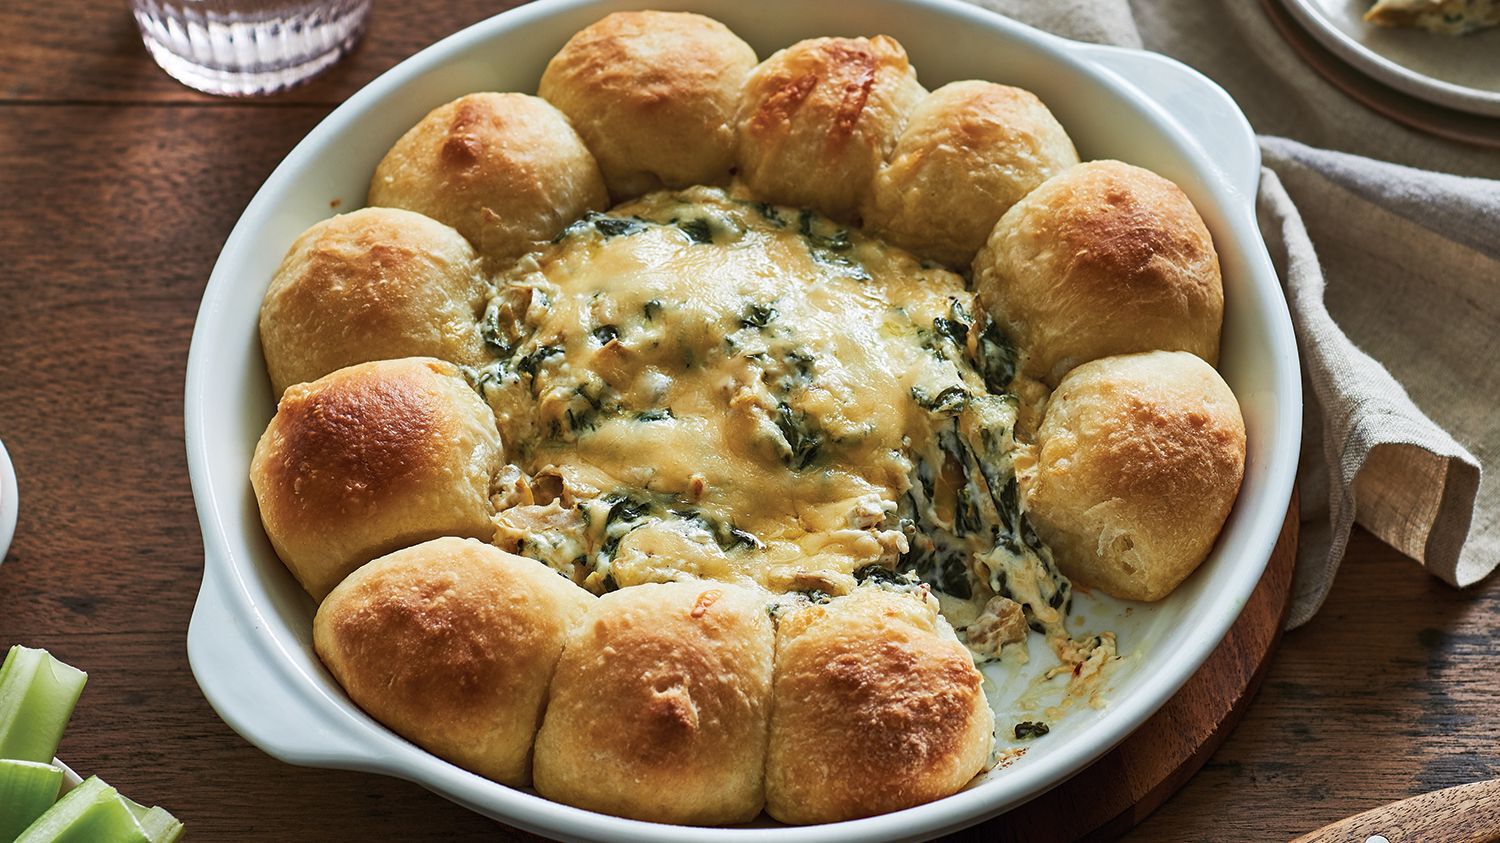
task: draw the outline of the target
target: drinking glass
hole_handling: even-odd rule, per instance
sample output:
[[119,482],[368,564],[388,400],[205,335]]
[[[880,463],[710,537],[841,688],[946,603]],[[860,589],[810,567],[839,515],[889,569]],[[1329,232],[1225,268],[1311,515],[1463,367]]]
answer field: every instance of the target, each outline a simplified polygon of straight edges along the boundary
[[132,9],[148,51],[163,70],[186,85],[213,94],[239,96],[270,94],[306,80],[336,63],[361,36],[371,0],[132,0]]

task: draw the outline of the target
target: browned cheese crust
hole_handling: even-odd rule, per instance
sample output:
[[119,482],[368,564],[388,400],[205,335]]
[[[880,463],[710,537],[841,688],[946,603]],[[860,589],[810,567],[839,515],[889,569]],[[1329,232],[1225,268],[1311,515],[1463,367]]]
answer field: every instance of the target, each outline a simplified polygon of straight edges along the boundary
[[1023,354],[1022,373],[1054,386],[1074,366],[1104,356],[1157,349],[1190,351],[1212,364],[1217,361],[1224,300],[1219,263],[1209,232],[1191,202],[1176,185],[1145,169],[1115,161],[1096,161],[1079,164],[1048,180],[1005,213],[973,263],[974,285],[981,302],[1008,333]]
[[250,476],[266,531],[283,562],[314,597],[320,600],[349,573],[378,555],[446,534],[487,539],[493,534],[490,486],[504,459],[492,414],[451,364],[424,357],[358,364],[288,389],[255,449]]
[[490,291],[473,248],[455,230],[424,216],[395,208],[365,208],[314,224],[297,239],[274,275],[260,311],[260,335],[275,395],[280,396],[290,385],[307,382],[349,365],[380,359],[427,356],[467,365],[480,365],[487,357],[477,324]]
[[644,820],[684,824],[719,824],[748,821],[760,813],[764,796],[763,777],[772,665],[773,637],[764,591],[705,581],[639,585],[602,596],[570,634],[554,678],[548,710],[537,741],[535,778],[538,791],[548,798],[592,810]]
[[1077,584],[1096,587],[1119,598],[1153,601],[1166,596],[1196,568],[1208,554],[1238,494],[1245,463],[1245,429],[1236,398],[1214,369],[1189,353],[1161,351],[1100,359],[1073,369],[1052,395],[1037,437],[1035,454],[1019,454],[1016,464],[1023,497],[1034,528],[1052,550],[1059,568]]
[[892,150],[909,114],[924,94],[901,44],[885,35],[872,38],[821,38],[802,41],[771,56],[751,73],[737,116],[739,174],[758,200],[813,208],[837,219],[852,220],[872,188],[877,169]]
[[314,622],[316,652],[356,704],[388,727],[436,755],[489,778],[517,787],[528,783],[532,743],[540,723],[546,692],[568,628],[596,599],[537,561],[519,557],[472,539],[440,538],[375,559],[351,575],[324,600]]
[[545,68],[538,94],[566,114],[597,160],[611,195],[617,201],[662,188],[681,188],[702,184],[727,184],[734,161],[734,115],[745,80],[757,61],[753,50],[720,22],[697,14],[648,11],[617,12],[576,33]]
[[834,822],[893,811],[941,798],[958,790],[986,767],[993,736],[993,715],[981,686],[982,678],[970,655],[940,619],[933,599],[869,588],[791,613],[779,623],[771,732],[767,766],[767,812],[780,821],[799,824]]
[[562,113],[540,98],[516,93],[477,93],[464,96],[432,111],[398,140],[377,167],[369,189],[368,204],[403,208],[421,213],[456,228],[483,256],[500,262],[520,256],[538,241],[548,240],[588,210],[603,210],[609,200],[596,162]]
[[891,242],[956,269],[967,268],[999,219],[1013,204],[1050,177],[1079,162],[1070,138],[1045,105],[1032,92],[984,81],[962,81],[945,85],[925,97],[917,106],[897,142],[890,161],[881,168],[862,214],[866,225]]

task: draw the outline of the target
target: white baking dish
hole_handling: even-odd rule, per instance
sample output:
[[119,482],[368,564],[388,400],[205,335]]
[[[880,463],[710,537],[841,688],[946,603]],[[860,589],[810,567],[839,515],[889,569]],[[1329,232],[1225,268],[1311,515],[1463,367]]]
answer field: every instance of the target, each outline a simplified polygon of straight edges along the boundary
[[[205,541],[205,572],[187,643],[193,670],[210,703],[233,728],[273,756],[295,764],[362,770],[404,777],[502,822],[555,837],[644,841],[767,839],[786,841],[896,840],[932,836],[993,815],[1057,784],[1118,743],[1162,705],[1207,657],[1237,616],[1261,574],[1286,512],[1299,448],[1301,413],[1297,355],[1287,309],[1254,219],[1259,160],[1253,132],[1226,93],[1194,71],[1161,56],[1064,41],[950,0],[874,0],[816,3],[799,0],[542,0],[475,25],[417,54],[359,91],[312,131],[267,180],[230,235],[205,291],[190,353],[186,391],[186,431],[190,471]],[[1250,446],[1242,494],[1211,559],[1168,600],[1150,607],[1084,597],[1078,606],[1088,630],[1114,629],[1127,658],[1114,673],[1106,707],[1075,710],[1019,760],[950,798],[897,813],[836,825],[807,828],[698,829],[653,825],[581,811],[485,780],[435,758],[390,732],[353,706],[315,658],[310,642],[314,605],[282,567],[262,532],[247,475],[253,447],[274,409],[257,336],[257,310],[273,270],[296,235],[316,220],[361,206],[372,168],[393,141],[432,107],[475,89],[533,91],[546,61],[571,34],[610,11],[643,7],[689,9],[720,18],[763,56],[806,36],[888,33],[903,42],[928,88],[959,78],[981,78],[1032,88],[1055,111],[1086,157],[1115,157],[1156,170],[1182,185],[1205,217],[1221,255],[1227,296],[1222,371],[1242,403]],[[1016,697],[1025,680],[990,671],[1002,724],[1018,718]],[[1050,659],[1037,641],[1033,670]]]

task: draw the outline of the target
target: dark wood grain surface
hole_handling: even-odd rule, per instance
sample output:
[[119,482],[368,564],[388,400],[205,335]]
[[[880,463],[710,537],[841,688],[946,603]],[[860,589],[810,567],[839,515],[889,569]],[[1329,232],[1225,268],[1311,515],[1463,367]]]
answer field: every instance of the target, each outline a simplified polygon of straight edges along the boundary
[[[337,102],[387,67],[436,38],[506,6],[481,2],[378,2],[368,37],[354,55],[324,78],[288,95],[250,103],[211,99],[188,91],[158,72],[142,48],[124,5],[106,2],[21,0],[0,5],[0,408],[0,434],[15,462],[23,494],[17,537],[0,568],[0,642],[42,646],[91,671],[91,680],[60,754],[85,772],[97,772],[139,800],[163,802],[186,818],[197,840],[497,839],[507,836],[499,827],[408,784],[380,777],[294,768],[268,758],[236,736],[206,705],[187,667],[184,637],[200,574],[201,546],[186,473],[182,433],[182,388],[187,345],[199,297],[220,245],[257,186],[293,144]],[[1500,588],[1494,581],[1463,593],[1449,589],[1363,532],[1357,532],[1329,603],[1311,624],[1287,635],[1256,699],[1233,734],[1191,781],[1129,836],[1137,840],[1283,839],[1396,799],[1500,775],[1500,681],[1493,655],[1500,643]]]

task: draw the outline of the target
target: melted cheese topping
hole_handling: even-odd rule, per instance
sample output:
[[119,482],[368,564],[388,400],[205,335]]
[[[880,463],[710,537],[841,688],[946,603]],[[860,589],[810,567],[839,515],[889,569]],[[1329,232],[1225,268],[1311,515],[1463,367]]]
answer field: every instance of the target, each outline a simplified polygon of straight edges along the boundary
[[691,576],[756,584],[778,592],[843,593],[863,579],[894,580],[893,571],[911,571],[941,591],[1010,618],[978,635],[993,653],[1016,641],[1016,613],[1061,644],[1068,586],[1023,518],[1010,465],[1017,401],[1001,391],[1014,372],[1014,354],[994,326],[980,319],[961,277],[806,211],[742,201],[710,187],[659,194],[580,220],[510,273],[486,316],[483,334],[502,359],[474,376],[496,412],[515,470],[504,479],[496,540],[504,548],[536,557],[595,591]]

